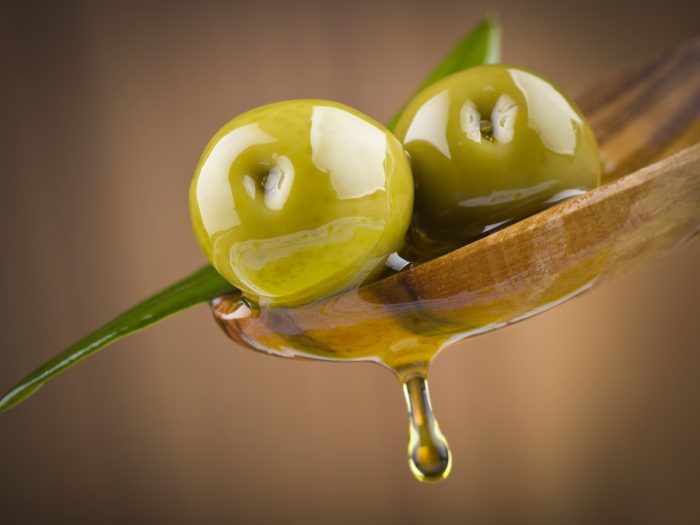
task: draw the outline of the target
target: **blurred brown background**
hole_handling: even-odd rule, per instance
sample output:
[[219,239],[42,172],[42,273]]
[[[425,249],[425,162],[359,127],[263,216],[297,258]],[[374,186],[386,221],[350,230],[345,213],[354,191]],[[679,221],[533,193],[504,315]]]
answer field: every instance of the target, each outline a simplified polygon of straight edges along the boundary
[[[290,362],[238,349],[219,332],[203,305],[116,345],[55,380],[24,405],[0,416],[0,524],[436,523],[517,524],[700,523],[699,240],[555,310],[501,332],[462,343],[440,356],[432,370],[433,403],[454,451],[454,470],[447,482],[425,487],[411,477],[406,462],[407,421],[398,382],[376,366]],[[54,353],[128,306],[204,263],[189,227],[186,188],[204,143],[227,119],[253,106],[285,98],[320,97],[342,101],[385,121],[435,63],[486,12],[498,13],[505,31],[505,61],[546,73],[573,96],[604,76],[700,32],[697,1],[629,2],[388,2],[378,0],[346,2],[193,2],[187,3],[3,2],[0,14],[0,150],[2,161],[0,387],[2,391]]]

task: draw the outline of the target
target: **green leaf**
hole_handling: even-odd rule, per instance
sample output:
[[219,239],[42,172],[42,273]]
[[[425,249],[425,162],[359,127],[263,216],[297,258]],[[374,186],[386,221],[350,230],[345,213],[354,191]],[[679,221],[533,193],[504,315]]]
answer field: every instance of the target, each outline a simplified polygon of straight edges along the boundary
[[36,370],[16,385],[0,399],[0,412],[21,402],[39,389],[41,385],[54,376],[104,347],[124,337],[149,326],[166,317],[213,298],[233,291],[232,285],[225,280],[210,266],[206,266],[149,298],[120,315],[108,323],[77,342]]
[[468,68],[484,64],[500,62],[501,52],[501,33],[499,24],[493,19],[486,19],[469,32],[432,72],[413,94],[410,98],[390,120],[386,127],[393,132],[403,112],[410,101],[422,90],[445,77]]
[[[236,290],[211,267],[207,266],[140,303],[74,344],[36,370],[9,390],[0,400],[0,412],[8,409],[25,400],[51,378],[108,345],[176,313],[202,302],[207,302],[217,297]],[[474,28],[445,58],[420,86],[417,92],[440,79],[463,69],[485,63],[497,62],[500,58],[500,28],[494,20],[486,20]],[[387,126],[392,132],[407,103],[391,120]]]

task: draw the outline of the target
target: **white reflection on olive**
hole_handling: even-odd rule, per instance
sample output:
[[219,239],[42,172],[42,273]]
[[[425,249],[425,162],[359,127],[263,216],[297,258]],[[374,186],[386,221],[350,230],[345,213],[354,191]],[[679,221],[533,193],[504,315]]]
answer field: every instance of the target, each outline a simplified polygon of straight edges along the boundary
[[449,90],[444,90],[433,97],[420,107],[416,113],[405,135],[403,142],[406,146],[413,141],[425,141],[431,144],[441,152],[446,158],[451,159],[451,154],[446,134],[449,114],[450,98],[450,94]]
[[316,106],[313,110],[310,137],[312,152],[312,161],[318,169],[329,174],[331,183],[339,199],[353,199],[370,195],[385,188],[385,158],[387,154],[387,139],[385,133],[371,124],[339,108]]
[[575,128],[581,124],[581,120],[565,97],[546,81],[525,71],[510,69],[509,74],[522,93],[527,102],[529,119],[528,126],[537,132],[545,146],[552,151],[559,154],[574,155],[576,149],[577,141]]
[[265,176],[263,184],[264,192],[264,201],[267,207],[272,210],[281,210],[284,206],[290,194],[295,178],[295,169],[290,159],[285,156],[272,154],[275,164],[270,168],[269,173]]

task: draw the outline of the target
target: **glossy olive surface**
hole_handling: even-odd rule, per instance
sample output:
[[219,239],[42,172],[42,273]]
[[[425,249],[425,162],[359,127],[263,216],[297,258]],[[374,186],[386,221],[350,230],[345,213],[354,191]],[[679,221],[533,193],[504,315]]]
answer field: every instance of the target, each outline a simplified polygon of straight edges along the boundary
[[498,228],[542,210],[552,203],[595,187],[600,183],[601,165],[595,137],[578,109],[550,82],[525,70],[501,65],[485,65],[466,70],[439,81],[418,94],[408,106],[397,126],[396,135],[403,143],[411,158],[416,188],[416,198],[412,238],[419,243],[442,243],[442,251],[448,251]]
[[264,305],[295,306],[356,286],[378,274],[390,254],[402,248],[413,205],[413,183],[409,163],[399,141],[382,126],[354,109],[337,103],[317,100],[292,100],[260,107],[235,118],[223,127],[208,144],[197,167],[190,189],[190,207],[192,223],[199,242],[214,267],[249,298]]

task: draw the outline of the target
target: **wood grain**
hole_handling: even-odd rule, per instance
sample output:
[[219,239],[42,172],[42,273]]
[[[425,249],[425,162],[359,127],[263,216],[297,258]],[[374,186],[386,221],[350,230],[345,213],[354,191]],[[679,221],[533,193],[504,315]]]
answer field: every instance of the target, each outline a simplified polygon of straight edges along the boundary
[[438,350],[457,340],[494,330],[544,311],[571,298],[649,258],[663,254],[695,235],[700,224],[700,146],[689,146],[700,141],[700,42],[697,38],[599,85],[581,98],[581,105],[597,134],[607,166],[604,185],[446,255],[364,287],[296,309],[278,309],[251,314],[236,295],[220,298],[212,304],[214,316],[231,339],[250,348],[280,356],[346,360],[374,360],[399,370],[409,371],[423,366]]
[[606,162],[604,180],[608,181],[630,173],[692,145],[700,140],[700,47],[700,38],[695,38],[661,54],[656,58],[632,67],[595,86],[577,99],[578,104],[586,116],[600,143],[602,155]]

